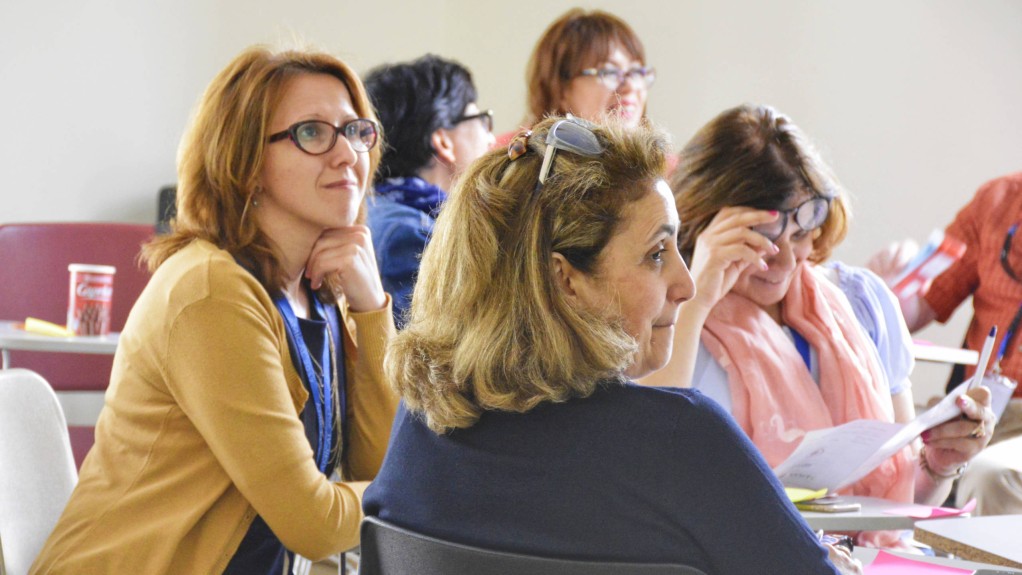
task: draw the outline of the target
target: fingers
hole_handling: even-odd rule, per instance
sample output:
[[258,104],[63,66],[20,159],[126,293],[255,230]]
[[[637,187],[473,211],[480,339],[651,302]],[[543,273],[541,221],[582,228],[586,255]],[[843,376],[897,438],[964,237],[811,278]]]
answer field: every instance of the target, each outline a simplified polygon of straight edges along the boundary
[[306,266],[305,274],[314,290],[319,289],[328,277],[336,278],[336,285],[343,293],[353,311],[368,311],[382,308],[386,304],[386,300],[376,263],[370,232],[366,226],[349,226],[325,230],[314,246]]
[[841,546],[833,545],[828,543],[824,545],[828,552],[829,558],[834,565],[842,575],[858,575],[862,573],[862,565],[857,559],[853,558],[848,550]]
[[963,415],[923,432],[922,441],[927,447],[927,457],[930,468],[941,474],[946,474],[968,462],[988,444],[993,433],[996,419],[990,406],[990,394],[988,389],[980,385],[957,398],[956,402]]

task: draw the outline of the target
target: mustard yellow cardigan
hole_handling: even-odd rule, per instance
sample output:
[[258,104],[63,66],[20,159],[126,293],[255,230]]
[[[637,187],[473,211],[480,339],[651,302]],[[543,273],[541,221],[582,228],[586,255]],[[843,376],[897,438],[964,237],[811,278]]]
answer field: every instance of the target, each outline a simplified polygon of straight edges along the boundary
[[315,560],[357,545],[363,491],[381,466],[397,401],[381,373],[386,343],[394,330],[389,300],[384,310],[351,314],[342,301],[348,401],[348,447],[341,469],[346,482],[332,483],[317,470],[299,415],[308,397],[290,356],[283,322],[267,291],[227,253],[206,242],[196,241],[161,264],[133,308],[121,337],[104,406],[96,428],[96,442],[82,466],[79,482],[55,529],[32,568],[31,573],[222,573],[257,513],[261,515],[287,548]]

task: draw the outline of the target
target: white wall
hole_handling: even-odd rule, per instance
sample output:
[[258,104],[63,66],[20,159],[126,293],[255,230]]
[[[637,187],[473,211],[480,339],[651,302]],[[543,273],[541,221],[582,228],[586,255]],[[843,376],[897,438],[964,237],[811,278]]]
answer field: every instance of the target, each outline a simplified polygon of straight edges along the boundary
[[[697,128],[721,110],[742,102],[771,103],[794,118],[816,142],[851,193],[856,220],[837,257],[856,264],[895,237],[924,238],[932,228],[944,226],[984,180],[1022,168],[1022,3],[1009,0],[861,0],[857,2],[781,0],[770,2],[751,0],[696,1],[605,0],[586,3],[626,17],[643,39],[659,78],[650,95],[649,115],[673,133],[679,148]],[[482,106],[496,109],[498,130],[510,130],[524,114],[524,62],[545,25],[575,3],[562,0],[481,2],[477,0],[397,1],[304,0],[285,3],[272,0],[55,0],[40,2],[4,0],[0,7],[0,163],[0,222],[59,220],[154,221],[157,188],[175,180],[175,149],[192,107],[206,83],[237,52],[248,44],[290,42],[296,37],[340,55],[361,71],[387,60],[412,58],[428,50],[460,60],[475,72]],[[960,341],[967,309],[948,327],[923,334],[948,345]]]

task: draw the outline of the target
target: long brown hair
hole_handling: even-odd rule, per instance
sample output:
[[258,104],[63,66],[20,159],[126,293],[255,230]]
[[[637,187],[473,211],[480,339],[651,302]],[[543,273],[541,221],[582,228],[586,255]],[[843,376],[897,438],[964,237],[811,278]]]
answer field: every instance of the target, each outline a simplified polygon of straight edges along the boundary
[[555,281],[553,254],[558,252],[577,269],[598,277],[600,255],[618,227],[626,207],[650,193],[663,171],[668,147],[666,136],[650,127],[627,129],[613,121],[592,129],[606,150],[597,159],[558,151],[547,183],[537,186],[546,135],[557,117],[538,123],[523,155],[512,160],[506,150],[494,150],[475,162],[463,176],[438,217],[430,243],[424,252],[412,300],[409,324],[392,340],[385,363],[385,373],[411,410],[424,414],[427,425],[437,433],[473,425],[484,410],[526,412],[542,402],[589,396],[601,381],[620,381],[636,350],[635,342],[614,319],[576,308]]
[[834,175],[802,131],[786,116],[768,106],[747,104],[724,111],[699,130],[680,152],[680,160],[671,180],[681,221],[679,236],[679,249],[686,258],[690,258],[698,237],[720,210],[728,206],[748,206],[760,209],[779,209],[792,196],[802,194],[832,198],[829,215],[815,238],[809,261],[823,262],[846,235],[850,211],[844,199],[845,193]]
[[[348,90],[354,110],[360,117],[375,119],[373,109],[358,75],[342,61],[326,53],[292,50],[275,53],[265,47],[255,45],[241,53],[213,79],[201,99],[194,118],[182,139],[178,157],[177,216],[170,234],[155,239],[144,248],[143,256],[152,272],[168,258],[195,239],[206,240],[229,252],[251,269],[269,291],[283,286],[281,263],[272,242],[258,227],[257,219],[247,214],[262,168],[270,121],[290,80],[301,74],[327,74],[338,78]],[[379,162],[381,144],[370,150],[370,180]],[[364,221],[364,201],[357,218]]]

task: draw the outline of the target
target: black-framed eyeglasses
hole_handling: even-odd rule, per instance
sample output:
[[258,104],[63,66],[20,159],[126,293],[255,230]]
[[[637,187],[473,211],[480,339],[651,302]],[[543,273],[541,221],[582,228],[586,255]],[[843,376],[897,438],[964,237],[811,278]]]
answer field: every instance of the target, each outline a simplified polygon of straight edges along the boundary
[[1019,223],[1014,223],[1009,229],[1006,235],[1000,254],[1000,262],[1007,275],[1016,282],[1022,283],[1018,276],[1013,269],[1009,261],[1009,257],[1011,250],[1014,236],[1019,226]]
[[590,127],[586,126],[589,122],[573,117],[555,122],[547,134],[545,141],[546,147],[542,164],[538,179],[540,185],[544,184],[549,176],[556,151],[561,150],[589,157],[598,157],[604,152],[604,148]]
[[816,229],[823,225],[829,214],[830,205],[833,197],[815,196],[793,208],[785,210],[776,210],[780,213],[775,221],[764,224],[753,226],[752,230],[764,236],[772,242],[777,241],[783,234],[787,226],[789,219],[794,219],[796,225],[803,231],[808,232]]
[[492,109],[488,109],[474,114],[463,115],[453,121],[453,126],[471,120],[479,119],[487,132],[492,132],[493,128],[493,117],[494,113]]
[[624,70],[616,67],[590,68],[582,70],[578,75],[581,76],[593,77],[611,91],[616,91],[626,79],[635,87],[649,88],[654,83],[656,76],[654,67],[634,67]]
[[363,118],[358,118],[337,126],[325,121],[317,120],[309,120],[296,123],[284,130],[269,136],[268,142],[273,143],[288,138],[302,151],[311,155],[322,155],[333,149],[338,139],[338,135],[342,133],[356,152],[367,152],[375,146],[378,140],[379,126],[375,121]]

